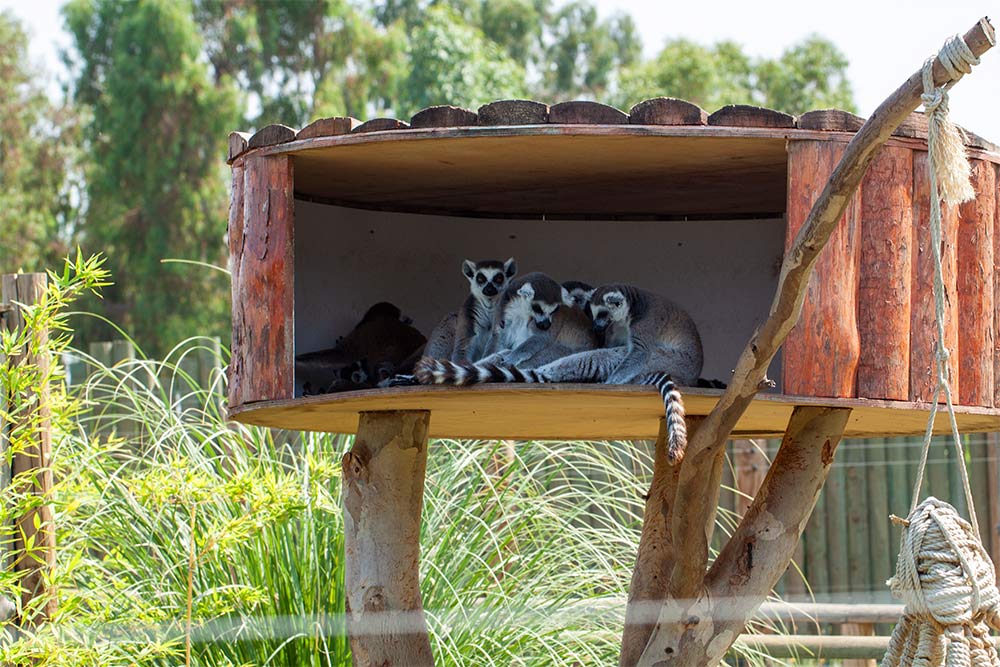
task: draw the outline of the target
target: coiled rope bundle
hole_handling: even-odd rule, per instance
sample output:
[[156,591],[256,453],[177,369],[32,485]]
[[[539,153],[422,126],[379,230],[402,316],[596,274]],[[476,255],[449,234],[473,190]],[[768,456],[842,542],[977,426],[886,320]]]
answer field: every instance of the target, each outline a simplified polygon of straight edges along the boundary
[[[925,113],[929,114],[929,162],[931,173],[931,237],[935,268],[934,291],[938,334],[936,362],[937,380],[910,512],[907,520],[892,518],[904,526],[895,575],[888,583],[894,596],[905,601],[904,616],[894,629],[882,667],[1000,667],[1000,659],[990,636],[990,627],[1000,632],[1000,592],[996,587],[994,566],[982,544],[954,411],[947,370],[949,353],[944,344],[944,293],[941,260],[942,241],[940,199],[954,205],[973,197],[964,145],[956,129],[947,118],[949,88],[978,61],[959,35],[948,40],[937,57],[953,80],[938,89],[934,87],[931,73],[935,58],[926,61],[923,71]],[[931,496],[917,505],[924,476],[940,394],[944,394],[971,522],[965,521],[951,505]]]
[[918,505],[907,521],[897,562],[896,575],[888,582],[894,596],[905,601],[904,615],[894,630],[882,667],[1000,667],[1000,659],[990,636],[990,628],[1000,631],[1000,593],[995,584],[995,569],[973,526],[960,517],[954,507],[931,496]]

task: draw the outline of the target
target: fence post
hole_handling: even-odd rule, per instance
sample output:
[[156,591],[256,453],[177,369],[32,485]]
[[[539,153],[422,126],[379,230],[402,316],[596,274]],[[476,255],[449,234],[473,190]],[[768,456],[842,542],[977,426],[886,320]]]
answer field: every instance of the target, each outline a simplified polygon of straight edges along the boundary
[[[14,571],[23,573],[21,608],[31,610],[21,619],[24,626],[33,626],[50,618],[57,608],[57,599],[46,580],[55,563],[55,535],[51,505],[43,502],[16,519],[12,558]],[[26,491],[44,499],[51,495],[53,483],[51,467],[51,407],[48,385],[43,381],[35,397],[4,395],[11,423],[3,425],[9,434],[26,427],[31,443],[21,451],[14,451],[11,461],[12,484],[23,484]],[[4,275],[2,279],[2,299],[5,327],[10,331],[19,331],[25,327],[24,315],[17,304],[32,304],[40,301],[46,289],[48,277],[43,273]],[[7,358],[4,363],[32,365],[39,369],[40,378],[47,378],[51,362],[46,349],[48,331],[37,331],[33,333],[42,352],[38,354],[27,347],[15,358]],[[26,542],[33,545],[29,553],[24,552]]]

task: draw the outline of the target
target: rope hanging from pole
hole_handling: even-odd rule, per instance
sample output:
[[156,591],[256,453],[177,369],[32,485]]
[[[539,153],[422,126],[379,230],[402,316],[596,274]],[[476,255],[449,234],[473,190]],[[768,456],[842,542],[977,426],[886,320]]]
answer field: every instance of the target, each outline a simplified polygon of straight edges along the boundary
[[[995,568],[982,544],[961,441],[955,417],[948,373],[949,352],[945,345],[944,318],[945,298],[942,271],[941,200],[952,205],[974,198],[964,146],[957,129],[948,119],[948,89],[979,62],[959,35],[947,41],[939,54],[925,62],[923,70],[924,92],[922,98],[929,121],[928,140],[931,200],[931,245],[934,262],[934,295],[937,326],[936,385],[908,519],[892,519],[904,526],[895,576],[887,582],[894,596],[905,601],[904,616],[894,629],[882,667],[1000,667],[1000,658],[990,638],[990,627],[1000,632],[1000,594],[995,583]],[[931,497],[918,504],[941,393],[948,409],[951,431],[971,522],[964,520],[952,505]],[[931,71],[936,58],[951,76],[951,81],[938,89],[933,86]]]

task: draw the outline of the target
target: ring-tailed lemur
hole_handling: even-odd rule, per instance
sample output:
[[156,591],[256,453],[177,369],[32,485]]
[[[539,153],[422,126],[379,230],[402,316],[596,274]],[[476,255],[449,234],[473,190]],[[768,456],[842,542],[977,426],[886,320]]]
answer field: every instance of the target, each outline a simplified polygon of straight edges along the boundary
[[534,369],[489,363],[467,364],[450,364],[424,358],[415,367],[414,374],[420,383],[467,384],[487,382],[602,382],[612,384],[644,384],[656,386],[663,398],[668,434],[668,455],[673,462],[683,457],[687,439],[683,402],[674,382],[689,386],[697,383],[703,362],[701,340],[694,322],[682,308],[670,300],[645,290],[626,285],[609,285],[596,289],[589,304],[594,331],[603,338],[603,347],[566,356]]
[[589,301],[595,289],[590,285],[581,281],[574,281],[567,281],[562,283],[562,287],[568,291],[572,300],[572,305],[582,311],[586,312],[588,307]]
[[[386,368],[413,370],[413,352],[423,349],[426,339],[410,322],[409,318],[403,317],[398,307],[388,302],[381,302],[371,306],[356,326],[347,334],[338,339],[334,347],[298,355],[295,361],[296,380],[306,391],[305,384],[314,394],[373,387]],[[407,359],[411,359],[409,366],[405,366]]]
[[493,335],[487,348],[488,355],[481,362],[534,368],[571,353],[596,348],[597,342],[588,318],[582,310],[575,308],[569,292],[546,274],[536,272],[528,274],[510,283],[499,300],[494,317]]
[[490,260],[475,262],[466,259],[462,265],[462,272],[469,282],[470,292],[458,313],[450,313],[443,318],[431,334],[424,355],[459,361],[476,361],[481,359],[491,338],[495,308],[503,290],[516,273],[517,267],[514,259],[510,258],[505,262]]
[[478,361],[483,356],[492,336],[494,313],[501,294],[516,273],[517,267],[514,259],[510,258],[505,262],[487,259],[476,263],[466,259],[462,265],[462,272],[469,282],[470,292],[460,311],[447,313],[433,329],[423,350],[417,350],[412,358],[406,360],[395,376],[380,379],[377,386],[384,387],[403,386],[416,384],[416,380],[409,374],[415,362],[422,356],[446,359],[458,362],[467,361]]

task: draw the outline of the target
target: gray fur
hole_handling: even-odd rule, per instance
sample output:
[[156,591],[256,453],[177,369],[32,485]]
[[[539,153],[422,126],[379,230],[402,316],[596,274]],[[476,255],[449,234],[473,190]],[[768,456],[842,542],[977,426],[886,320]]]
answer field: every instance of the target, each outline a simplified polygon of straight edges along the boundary
[[457,366],[418,364],[416,375],[423,383],[467,384],[482,382],[601,382],[611,384],[651,384],[658,388],[664,401],[671,458],[679,461],[686,445],[683,404],[674,382],[689,386],[696,384],[703,365],[703,351],[697,328],[687,312],[675,303],[654,293],[627,285],[608,285],[594,291],[589,306],[595,329],[603,338],[603,347],[567,355],[532,369],[507,359],[486,359],[483,363]]
[[[482,358],[491,338],[495,311],[504,289],[516,273],[516,261],[511,258],[504,262],[493,260],[484,260],[477,262],[465,260],[462,265],[462,273],[469,282],[470,292],[459,311],[449,313],[442,318],[431,333],[424,353],[427,357],[446,359],[457,362],[468,361],[477,361]],[[477,280],[481,276],[497,290],[492,294],[483,293],[486,285]]]
[[565,305],[569,299],[567,292],[548,275],[536,272],[525,275],[510,283],[502,296],[494,317],[493,336],[487,349],[489,353],[482,361],[493,364],[517,365],[527,368],[533,368],[574,352],[596,347],[596,340],[585,314],[581,311]]

